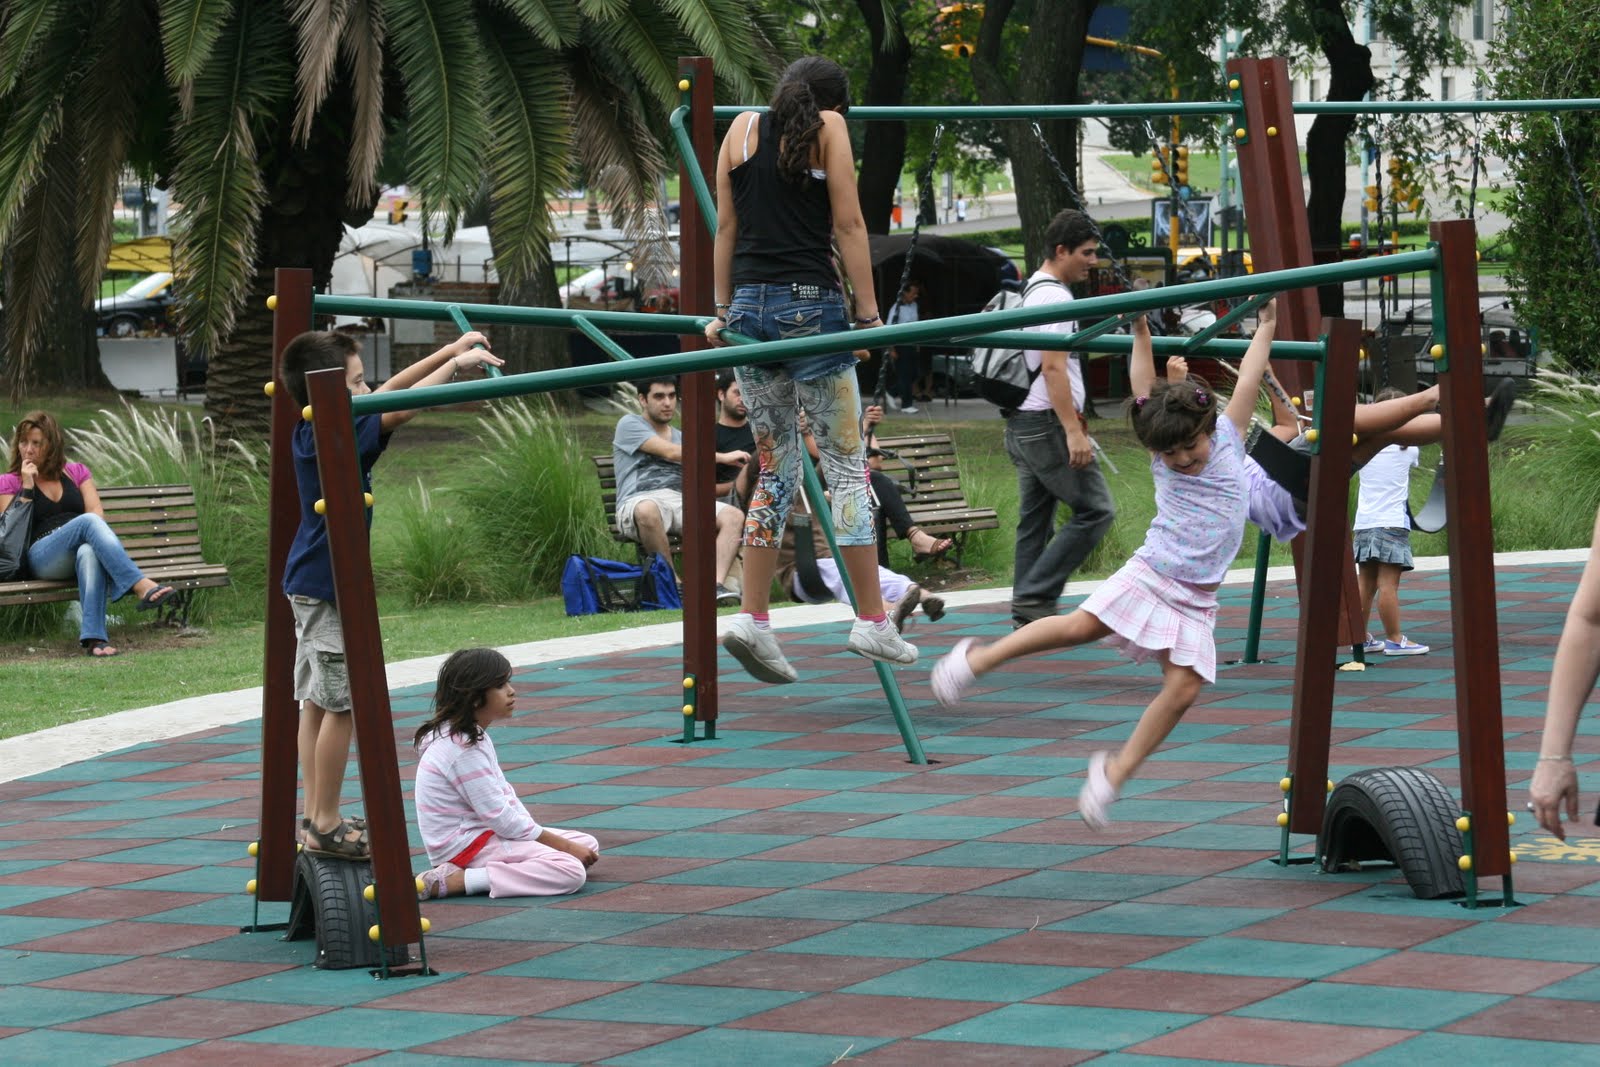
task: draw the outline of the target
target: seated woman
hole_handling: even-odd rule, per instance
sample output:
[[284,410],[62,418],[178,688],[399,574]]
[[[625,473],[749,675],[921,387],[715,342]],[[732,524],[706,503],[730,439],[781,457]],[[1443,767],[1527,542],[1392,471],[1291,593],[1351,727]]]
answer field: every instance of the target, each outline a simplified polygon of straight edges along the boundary
[[0,510],[4,510],[18,494],[33,501],[30,542],[26,557],[27,573],[34,578],[60,580],[76,575],[82,612],[80,643],[86,654],[98,658],[114,656],[120,651],[106,639],[106,605],[131,591],[139,597],[138,610],[154,610],[175,592],[172,587],[143,576],[105,520],[100,499],[88,466],[66,462],[64,432],[50,413],[36,410],[18,423],[10,447],[8,474],[0,474]]
[[875,428],[884,416],[882,407],[875,404],[864,407],[862,419],[865,443],[868,455],[869,483],[873,496],[879,505],[876,520],[878,529],[877,546],[880,567],[888,567],[888,554],[885,527],[891,524],[900,538],[910,544],[918,562],[942,559],[953,545],[952,539],[936,537],[915,524],[904,502],[898,483],[882,472]]

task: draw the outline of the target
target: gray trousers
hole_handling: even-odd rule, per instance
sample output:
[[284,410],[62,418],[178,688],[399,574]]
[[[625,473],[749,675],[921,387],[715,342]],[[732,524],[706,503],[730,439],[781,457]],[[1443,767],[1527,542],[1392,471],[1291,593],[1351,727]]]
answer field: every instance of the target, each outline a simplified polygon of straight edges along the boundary
[[[1105,535],[1115,516],[1115,504],[1097,462],[1078,470],[1072,469],[1064,431],[1054,411],[1015,412],[1006,422],[1004,438],[1006,450],[1018,472],[1019,519],[1016,535],[1012,609],[1013,621],[1020,624],[1055,614],[1064,585]],[[1070,519],[1057,530],[1055,521],[1058,504],[1070,509]]]

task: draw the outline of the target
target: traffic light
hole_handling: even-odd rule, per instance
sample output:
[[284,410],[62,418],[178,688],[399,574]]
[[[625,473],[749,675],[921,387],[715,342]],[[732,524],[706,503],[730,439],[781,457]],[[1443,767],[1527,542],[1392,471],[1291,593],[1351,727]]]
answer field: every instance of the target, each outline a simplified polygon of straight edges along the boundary
[[975,35],[974,20],[981,20],[984,7],[983,3],[953,3],[940,6],[938,10],[938,22],[942,31],[941,35],[950,38],[939,47],[950,57],[964,60],[972,57],[975,48],[966,39]]
[[1169,149],[1165,146],[1157,146],[1152,154],[1150,182],[1157,185],[1164,185],[1169,183]]
[[1376,184],[1371,184],[1366,186],[1364,191],[1366,198],[1364,206],[1368,212],[1377,213],[1380,209],[1380,187]]
[[408,203],[405,197],[392,197],[387,219],[391,225],[399,225],[404,223],[408,216],[407,208]]
[[1172,176],[1174,181],[1180,185],[1187,185],[1189,177],[1189,148],[1180,145],[1173,148],[1174,161]]

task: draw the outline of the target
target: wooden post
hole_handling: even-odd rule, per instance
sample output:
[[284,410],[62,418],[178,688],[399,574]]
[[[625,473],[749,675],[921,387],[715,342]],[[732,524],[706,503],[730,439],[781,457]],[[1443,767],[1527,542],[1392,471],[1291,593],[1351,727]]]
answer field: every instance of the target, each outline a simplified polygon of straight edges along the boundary
[[420,917],[410,854],[371,563],[364,492],[345,373],[342,368],[312,372],[307,379],[330,558],[342,630],[357,753],[383,945],[404,946],[421,940]]
[[1431,223],[1430,234],[1439,247],[1441,262],[1435,294],[1435,322],[1441,294],[1444,302],[1443,367],[1438,376],[1443,427],[1454,664],[1463,806],[1472,816],[1474,871],[1479,877],[1509,874],[1509,833],[1504,811],[1506,792],[1489,474],[1488,470],[1475,227],[1470,219]]
[[[714,373],[698,372],[681,376],[679,391],[682,412],[684,525],[683,543],[683,674],[696,679],[695,720],[715,724],[718,712],[715,582],[715,424],[717,420]],[[690,131],[697,159],[680,161],[680,312],[710,316],[714,311],[713,239],[690,185],[686,170],[693,164],[709,177],[713,174],[716,147],[713,118],[714,88],[711,59],[703,57],[680,58],[679,77],[690,80]],[[680,335],[685,353],[709,347],[702,334]]]
[[292,338],[312,327],[312,282],[309,268],[280,268],[276,270],[273,330],[273,386],[269,457],[269,505],[263,679],[261,793],[257,874],[259,900],[290,901],[296,860],[295,837],[299,705],[293,694],[294,624],[289,604],[282,591],[282,579],[289,549],[297,530],[300,512],[290,441],[300,414],[279,373],[282,352]]

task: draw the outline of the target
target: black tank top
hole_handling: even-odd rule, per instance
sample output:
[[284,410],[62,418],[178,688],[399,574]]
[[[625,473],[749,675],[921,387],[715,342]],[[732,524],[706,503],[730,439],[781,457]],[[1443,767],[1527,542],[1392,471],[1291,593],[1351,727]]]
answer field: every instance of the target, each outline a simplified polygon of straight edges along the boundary
[[[785,179],[778,173],[778,143],[771,131],[770,113],[762,113],[759,120],[759,142],[754,155],[729,171],[738,225],[732,268],[733,285],[803,283],[839,288],[831,256],[832,221],[827,182],[813,171],[796,184]],[[742,146],[735,149],[734,159],[743,158]]]
[[85,511],[84,500],[80,490],[70,476],[63,472],[60,477],[62,492],[59,501],[52,501],[36,486],[33,499],[33,516],[31,526],[30,543],[37,541],[47,534],[62,526]]

